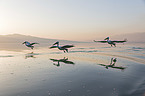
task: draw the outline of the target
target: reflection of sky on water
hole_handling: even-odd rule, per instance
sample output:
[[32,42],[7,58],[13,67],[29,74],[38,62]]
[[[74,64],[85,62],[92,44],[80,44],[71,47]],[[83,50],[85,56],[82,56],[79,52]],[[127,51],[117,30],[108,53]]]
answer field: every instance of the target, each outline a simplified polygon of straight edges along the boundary
[[[5,96],[19,96],[17,95],[24,96],[46,96],[50,94],[53,96],[65,96],[63,95],[70,96],[78,96],[76,95],[82,96],[84,95],[89,96],[93,96],[97,94],[99,96],[112,96],[112,94],[121,96],[128,95],[132,95],[137,94],[137,96],[144,92],[145,88],[144,83],[145,65],[139,61],[144,60],[144,55],[130,51],[128,52],[120,52],[121,48],[102,48],[98,47],[90,46],[84,47],[82,46],[71,49],[69,53],[58,52],[60,50],[50,50],[47,48],[40,48],[32,50],[25,50],[17,52],[15,51],[0,51],[0,84],[1,86],[0,95]],[[115,66],[121,66],[126,68],[123,72],[119,70],[111,68],[107,69],[97,64],[110,64],[110,59],[113,57],[117,58],[117,62],[116,62]],[[74,62],[76,64],[73,66],[69,65],[64,62],[60,62],[60,67],[53,66],[53,61],[49,58],[59,60],[64,58],[70,62]],[[125,50],[129,47],[127,46],[123,46],[122,49]],[[28,56],[27,60],[24,56]]]

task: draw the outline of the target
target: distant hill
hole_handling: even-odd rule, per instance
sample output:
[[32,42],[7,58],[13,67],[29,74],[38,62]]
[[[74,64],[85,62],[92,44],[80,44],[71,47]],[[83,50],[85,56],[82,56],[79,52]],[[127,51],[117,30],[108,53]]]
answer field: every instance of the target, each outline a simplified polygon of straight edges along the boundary
[[129,43],[130,42],[145,42],[145,32],[139,33],[140,32],[136,33],[131,33],[119,35],[111,36],[110,37],[111,41],[112,39],[115,40],[120,40],[127,39]]
[[[15,34],[12,34],[8,35],[0,35],[0,43],[23,43],[25,41],[36,42],[43,43],[47,43],[51,44],[57,41],[60,41],[63,45],[63,43],[67,44],[65,43],[84,43],[86,42],[78,41],[71,41],[67,40],[51,39],[43,38],[27,35]],[[129,43],[130,42],[145,42],[145,32],[141,33],[133,33],[127,34],[117,35],[109,36],[111,40],[122,40],[127,39]],[[103,40],[105,37],[103,39],[101,38],[95,39],[98,40]]]
[[49,39],[37,37],[26,35],[16,34],[12,34],[10,35],[0,35],[0,43],[23,43],[25,41],[33,42],[46,43],[53,43],[57,41],[59,41],[63,43],[71,43],[69,42],[73,43],[77,43],[80,41],[75,41],[63,40],[53,39]]
[[30,49],[25,46],[21,44],[25,41],[34,42],[38,42],[39,44],[40,45],[36,44],[35,47],[35,48],[42,47],[48,47],[50,46],[57,41],[59,41],[61,45],[62,44],[71,44],[82,43],[86,43],[84,42],[74,41],[64,40],[52,39],[42,38],[26,35],[17,34],[13,34],[9,35],[0,35],[0,44],[1,42],[0,50],[4,50],[17,51],[21,51],[26,49]]
[[[33,42],[37,42],[41,44],[39,45],[35,45],[36,47],[34,48],[41,47],[47,47],[51,46],[54,42],[59,41],[60,41],[60,44],[72,44],[76,45],[76,43],[87,43],[89,42],[73,41],[65,40],[51,39],[43,38],[32,36],[26,35],[16,34],[13,34],[9,35],[0,35],[0,44],[1,42],[0,50],[5,50],[20,51],[27,49],[29,49],[23,45],[21,44],[25,41]],[[129,42],[145,42],[145,32],[143,33],[135,33],[125,34],[119,35],[109,36],[111,40],[122,40],[127,39],[129,44]],[[106,37],[102,38],[98,38],[95,40],[102,40]],[[93,44],[93,41],[89,41],[92,42]]]

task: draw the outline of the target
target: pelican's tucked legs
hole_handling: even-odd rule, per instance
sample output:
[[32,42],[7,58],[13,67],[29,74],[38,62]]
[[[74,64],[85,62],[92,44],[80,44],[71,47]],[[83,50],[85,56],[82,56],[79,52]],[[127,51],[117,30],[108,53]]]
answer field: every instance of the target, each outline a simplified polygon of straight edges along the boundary
[[116,44],[112,44],[115,46],[116,48]]
[[31,49],[35,48],[33,47],[35,46],[31,46]]
[[68,49],[64,49],[66,50],[67,53],[68,51]]

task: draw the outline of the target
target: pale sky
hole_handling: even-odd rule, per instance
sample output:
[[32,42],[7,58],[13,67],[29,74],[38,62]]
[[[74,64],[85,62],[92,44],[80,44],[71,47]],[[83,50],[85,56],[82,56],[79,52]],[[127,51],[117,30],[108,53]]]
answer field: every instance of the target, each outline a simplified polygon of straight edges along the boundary
[[15,33],[40,37],[50,38],[55,39],[74,40],[79,41],[79,40],[83,41],[88,40],[92,40],[99,37],[104,37],[118,34],[122,34],[140,32],[145,32],[145,4],[144,0],[0,0],[0,35],[11,34]]

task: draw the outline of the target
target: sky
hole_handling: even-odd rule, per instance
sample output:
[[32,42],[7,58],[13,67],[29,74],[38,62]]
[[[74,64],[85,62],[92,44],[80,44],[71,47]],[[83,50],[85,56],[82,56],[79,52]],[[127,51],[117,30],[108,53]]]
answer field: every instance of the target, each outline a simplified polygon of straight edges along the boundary
[[141,32],[145,32],[145,0],[0,0],[0,35],[12,34],[19,33],[17,34],[29,35],[53,39],[61,39],[66,40],[83,41],[92,40],[98,38],[103,38],[107,36],[109,36],[121,34]]

